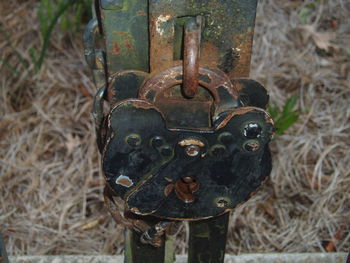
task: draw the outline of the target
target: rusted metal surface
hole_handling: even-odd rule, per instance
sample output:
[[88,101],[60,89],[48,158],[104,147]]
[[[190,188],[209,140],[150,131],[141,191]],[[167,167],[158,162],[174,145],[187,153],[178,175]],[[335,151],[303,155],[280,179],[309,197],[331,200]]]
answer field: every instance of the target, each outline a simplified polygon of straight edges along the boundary
[[194,221],[189,223],[190,227],[189,240],[189,244],[188,263],[192,263],[207,262],[219,263],[224,262],[225,252],[226,239],[227,235],[229,218],[229,212],[216,218],[212,218],[207,220],[201,221]]
[[175,38],[183,38],[183,34],[176,34],[175,30],[176,26],[185,18],[195,17],[199,15],[203,16],[203,24],[200,65],[205,66],[218,68],[225,72],[229,77],[249,77],[249,72],[253,33],[256,11],[257,0],[235,0],[231,1],[221,0],[213,0],[205,1],[197,0],[193,1],[179,0],[175,1],[169,0],[149,0],[150,20],[150,59],[151,71],[160,71],[172,66],[174,60],[174,49],[181,48],[181,45],[177,46],[174,44],[182,41]]
[[[197,181],[194,178],[190,177],[184,177],[178,179],[175,184],[175,192],[178,198],[182,200],[183,202],[188,203],[194,202],[196,198],[194,194],[199,189],[199,185]],[[199,150],[198,146],[191,145],[185,148],[188,149],[190,147],[197,148],[196,152],[198,153],[196,154],[187,154],[192,157],[193,157],[199,154]]]
[[[193,130],[168,130],[165,126],[165,120],[161,111],[149,103],[131,99],[122,102],[111,111],[110,118],[110,128],[116,135],[108,142],[103,158],[103,166],[107,180],[116,193],[126,201],[128,209],[139,215],[154,215],[162,218],[177,219],[201,219],[221,214],[229,209],[233,209],[236,205],[249,198],[250,192],[254,191],[266,177],[269,173],[271,166],[270,156],[267,144],[272,136],[273,126],[264,110],[254,107],[247,107],[232,109],[219,115],[212,128],[206,132]],[[177,183],[185,177],[193,178],[198,186]],[[139,143],[130,143],[127,139],[137,133],[141,138]],[[118,183],[120,176],[133,182],[131,186]],[[156,136],[158,143],[153,144]],[[198,154],[192,154],[195,148]],[[174,188],[169,186],[174,183]]]
[[184,34],[184,44],[183,67],[183,83],[182,83],[184,95],[189,98],[193,98],[196,94],[198,89],[199,83],[198,76],[199,78],[199,69],[200,47],[202,16],[198,16],[197,17],[188,19],[189,20],[185,23]]
[[[203,68],[199,67],[199,84],[201,87],[194,98],[189,103],[188,99],[184,98],[176,87],[178,85],[182,83],[183,71],[183,66],[175,66],[161,72],[148,79],[139,89],[139,98],[146,100],[154,104],[164,115],[169,129],[190,128],[195,129],[210,130],[214,121],[221,112],[238,107],[239,103],[238,98],[238,92],[233,85],[228,77],[224,73],[217,69]],[[177,117],[181,114],[181,118]]]
[[126,1],[116,0],[101,0],[99,7],[99,12],[101,17],[105,40],[105,47],[107,54],[107,67],[109,76],[117,72],[125,70],[137,70],[148,71],[149,67],[149,50],[148,46],[149,41],[148,22],[148,0],[130,0]]
[[102,50],[98,49],[97,46],[98,39],[102,37],[100,33],[98,19],[94,17],[89,23],[86,28],[84,34],[83,39],[85,51],[84,50],[86,61],[92,71],[95,85],[98,89],[107,84],[106,83],[107,77],[106,72],[105,55]]

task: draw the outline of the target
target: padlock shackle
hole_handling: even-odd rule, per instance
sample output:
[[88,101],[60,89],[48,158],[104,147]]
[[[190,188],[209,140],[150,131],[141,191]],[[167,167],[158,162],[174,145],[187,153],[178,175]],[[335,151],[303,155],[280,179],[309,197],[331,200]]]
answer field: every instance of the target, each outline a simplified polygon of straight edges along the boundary
[[[156,102],[158,96],[166,90],[176,85],[183,83],[183,66],[175,66],[167,69],[158,73],[144,82],[142,86],[140,87],[138,96],[140,99],[144,99],[152,103]],[[205,67],[199,67],[198,77],[198,81],[199,85],[207,89],[211,94],[214,100],[215,104],[219,104],[223,99],[223,94],[227,94],[232,98],[230,99],[238,100],[238,91],[232,83],[226,74],[219,70]]]
[[184,33],[184,43],[183,66],[183,82],[182,87],[184,95],[189,98],[193,98],[196,94],[198,90],[199,82],[198,78],[199,74],[199,61],[200,55],[201,33],[202,16],[198,16],[189,19],[185,24]]

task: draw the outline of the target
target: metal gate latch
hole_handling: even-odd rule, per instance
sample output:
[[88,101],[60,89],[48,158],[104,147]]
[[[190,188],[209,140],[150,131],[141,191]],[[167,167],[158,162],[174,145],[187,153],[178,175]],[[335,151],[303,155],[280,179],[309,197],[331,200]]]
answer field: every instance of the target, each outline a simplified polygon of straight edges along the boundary
[[[94,103],[94,115],[96,126],[98,146],[102,156],[102,167],[106,181],[105,194],[106,204],[115,220],[133,231],[127,232],[125,250],[126,262],[163,262],[165,236],[175,232],[181,221],[190,220],[189,262],[223,262],[229,212],[250,198],[271,172],[271,158],[268,145],[273,133],[273,121],[265,110],[269,99],[266,89],[256,81],[248,79],[257,0],[194,0],[101,0],[94,3],[95,15],[87,27],[84,37],[86,59],[93,72],[95,83],[98,89]],[[141,253],[147,253],[149,259],[144,258]]]

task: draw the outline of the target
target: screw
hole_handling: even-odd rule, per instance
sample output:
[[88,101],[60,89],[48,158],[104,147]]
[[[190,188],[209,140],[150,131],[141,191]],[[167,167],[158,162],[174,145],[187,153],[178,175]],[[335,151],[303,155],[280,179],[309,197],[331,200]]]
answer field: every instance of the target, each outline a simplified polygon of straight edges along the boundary
[[141,139],[140,135],[136,134],[131,134],[127,136],[125,140],[130,146],[135,147],[141,144]]
[[210,151],[212,155],[216,157],[220,157],[223,156],[226,150],[226,147],[223,145],[217,144],[213,146],[212,146]]
[[185,150],[186,154],[189,156],[194,157],[198,155],[200,151],[200,150],[199,146],[195,145],[190,145],[186,147]]
[[260,149],[260,145],[259,141],[255,140],[252,140],[248,141],[248,142],[244,144],[244,149],[247,151],[251,152],[255,152],[259,150]]
[[167,156],[171,156],[172,154],[172,148],[169,146],[163,146],[162,148],[161,146],[160,152],[162,155]]
[[155,148],[161,147],[164,143],[164,139],[160,136],[156,136],[152,138],[151,141],[152,146]]
[[220,134],[218,138],[221,143],[226,144],[230,144],[233,140],[233,135],[229,132],[224,132]]
[[256,123],[249,123],[244,127],[244,131],[243,132],[245,137],[249,138],[250,139],[255,139],[261,136],[262,129],[260,125]]
[[229,202],[227,200],[223,199],[219,199],[216,204],[218,206],[216,207],[223,208],[224,208],[228,206]]

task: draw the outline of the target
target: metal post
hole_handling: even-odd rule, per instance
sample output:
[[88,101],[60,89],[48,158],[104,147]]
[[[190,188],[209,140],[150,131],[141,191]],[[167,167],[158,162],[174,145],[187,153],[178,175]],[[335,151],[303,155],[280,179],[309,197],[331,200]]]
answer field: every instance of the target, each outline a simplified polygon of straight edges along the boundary
[[[126,229],[125,234],[125,247],[124,245],[125,250],[124,254],[125,256],[124,263],[163,263],[165,254],[165,244],[160,247],[156,247],[146,244],[141,243],[140,239],[141,235],[134,230]],[[163,240],[163,245],[165,242],[165,234],[162,238]]]
[[0,263],[9,263],[8,257],[5,246],[3,238],[0,232]]
[[190,231],[188,257],[188,263],[223,263],[224,259],[227,233],[228,228],[229,213],[225,213],[224,215],[206,220],[200,221],[194,221],[190,222]]

